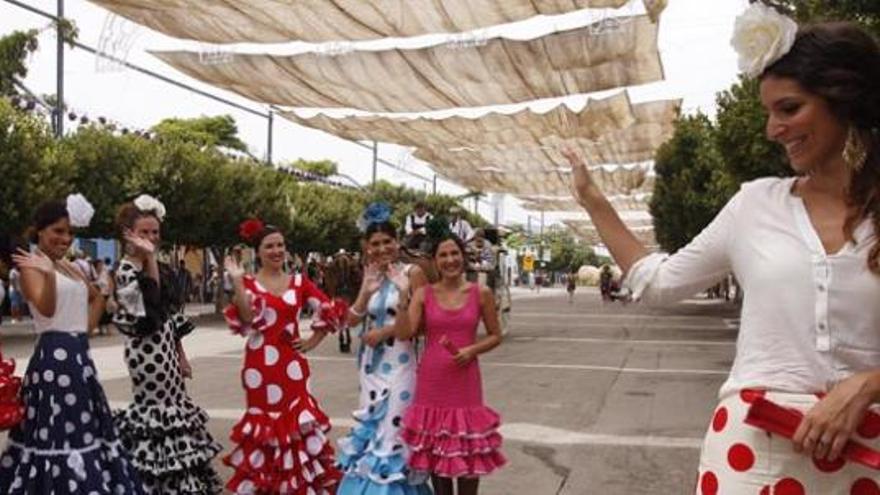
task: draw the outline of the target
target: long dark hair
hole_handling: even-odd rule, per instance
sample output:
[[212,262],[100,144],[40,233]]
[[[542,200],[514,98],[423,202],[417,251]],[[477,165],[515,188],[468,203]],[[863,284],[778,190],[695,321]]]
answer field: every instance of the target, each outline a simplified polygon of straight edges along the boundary
[[364,234],[364,239],[368,242],[373,235],[377,233],[383,233],[395,239],[398,238],[397,228],[393,223],[389,221],[373,223],[368,225]]
[[868,267],[874,273],[880,275],[880,133],[880,50],[880,46],[872,36],[854,23],[844,22],[827,22],[801,27],[790,51],[761,75],[794,79],[806,90],[826,100],[832,113],[846,125],[853,126],[867,149],[867,160],[858,172],[852,174],[847,201],[856,211],[846,221],[845,230],[848,240],[853,240],[853,233],[860,219],[870,216],[877,236],[868,256]]
[[69,218],[66,202],[58,200],[49,200],[39,205],[33,214],[32,225],[27,229],[26,235],[31,243],[36,244],[38,240],[37,236],[38,232],[64,218]]

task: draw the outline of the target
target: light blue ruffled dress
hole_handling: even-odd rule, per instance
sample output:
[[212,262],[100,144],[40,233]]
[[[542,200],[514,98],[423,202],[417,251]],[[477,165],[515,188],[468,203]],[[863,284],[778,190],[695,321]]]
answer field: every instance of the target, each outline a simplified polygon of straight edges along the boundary
[[[362,344],[357,360],[360,388],[358,409],[352,413],[357,425],[338,442],[338,464],[344,472],[344,477],[337,490],[337,495],[428,495],[432,493],[428,485],[426,476],[413,474],[406,465],[411,452],[401,438],[402,417],[412,402],[415,388],[416,358],[412,341],[400,341],[392,338],[372,348]],[[386,279],[377,293],[372,296],[368,305],[368,327],[372,329],[393,324],[398,301],[398,290],[394,284]]]

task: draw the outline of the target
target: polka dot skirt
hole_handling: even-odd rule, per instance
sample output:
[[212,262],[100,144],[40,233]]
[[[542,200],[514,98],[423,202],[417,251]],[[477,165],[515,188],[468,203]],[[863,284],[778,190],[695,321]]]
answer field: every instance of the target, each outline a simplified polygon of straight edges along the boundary
[[0,457],[0,486],[5,494],[131,494],[140,495],[144,493],[143,487],[126,451],[118,439],[103,390],[98,382],[94,365],[88,354],[88,343],[86,335],[47,331],[41,335],[24,377],[22,396],[26,409],[24,421],[10,431],[8,447]]
[[[755,390],[745,390],[723,399],[715,411],[703,444],[696,489],[696,495],[880,495],[880,473],[860,464],[839,460],[833,462],[815,459],[793,451],[791,440],[744,424],[749,405],[757,398],[764,396],[775,403],[806,412],[818,399],[813,395],[780,393]],[[880,415],[873,411],[868,414],[856,437],[859,442],[874,449],[880,449]]]

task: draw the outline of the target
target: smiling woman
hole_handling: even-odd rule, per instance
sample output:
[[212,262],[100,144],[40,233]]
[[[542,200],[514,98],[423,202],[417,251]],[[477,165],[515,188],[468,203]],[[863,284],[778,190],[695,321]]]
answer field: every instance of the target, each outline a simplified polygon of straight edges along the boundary
[[[760,81],[761,99],[768,113],[767,137],[784,147],[796,178],[764,178],[744,184],[710,225],[689,244],[674,254],[649,253],[618,217],[578,156],[569,151],[577,200],[584,206],[616,260],[627,274],[624,283],[639,302],[667,305],[707,288],[732,271],[745,291],[736,357],[729,378],[720,389],[720,402],[702,445],[697,493],[735,495],[761,493],[878,493],[876,472],[840,457],[844,447],[851,439],[878,451],[880,438],[874,425],[880,420],[880,346],[880,237],[880,82],[880,45],[853,23],[825,23],[802,27],[758,2],[737,21],[733,45],[740,51],[741,69]],[[767,433],[743,422],[753,404],[762,398],[805,414],[792,440]]]

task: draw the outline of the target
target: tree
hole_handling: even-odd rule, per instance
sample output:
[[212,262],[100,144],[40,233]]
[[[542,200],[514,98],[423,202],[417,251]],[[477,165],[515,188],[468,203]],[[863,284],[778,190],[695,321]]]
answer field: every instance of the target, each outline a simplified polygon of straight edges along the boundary
[[707,226],[735,191],[735,180],[722,168],[723,159],[716,145],[715,129],[707,116],[700,114],[693,116],[680,118],[676,124],[676,131],[672,138],[659,148],[655,161],[657,179],[649,210],[653,216],[657,240],[664,251],[673,252],[681,248]]
[[551,260],[545,268],[551,271],[562,272],[577,271],[581,266],[588,265],[597,266],[600,260],[592,248],[582,243],[577,242],[571,232],[562,228],[551,228],[545,234],[541,241],[545,248],[550,250]]
[[16,31],[0,38],[0,96],[11,96],[17,94],[16,84],[26,77],[28,72],[26,62],[27,57],[38,49],[38,31],[33,29],[28,31]]
[[21,235],[30,222],[31,214],[39,203],[50,198],[60,198],[63,191],[64,178],[55,168],[47,164],[46,155],[52,151],[52,139],[50,129],[45,121],[36,116],[17,110],[6,99],[0,99],[0,178],[0,233],[13,238]]
[[828,20],[851,20],[860,23],[880,38],[880,3],[875,0],[769,0],[765,2],[792,13],[800,22],[810,22]]
[[299,159],[291,164],[292,167],[297,169],[317,176],[326,178],[338,174],[338,165],[333,161],[329,160],[311,161]]
[[238,130],[237,125],[233,117],[229,115],[205,117],[186,119],[171,118],[163,120],[150,129],[160,140],[181,141],[194,143],[202,146],[215,147],[223,147],[248,153],[248,147],[238,136]]

